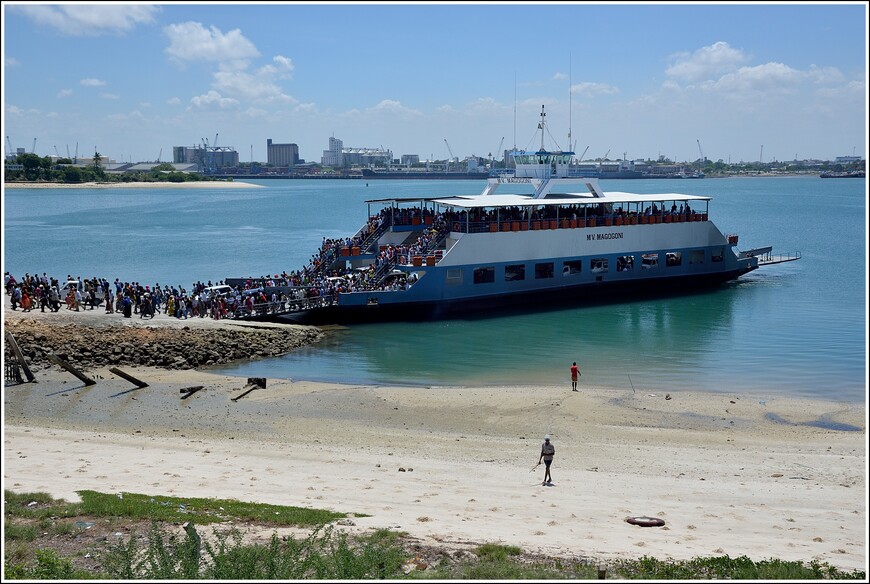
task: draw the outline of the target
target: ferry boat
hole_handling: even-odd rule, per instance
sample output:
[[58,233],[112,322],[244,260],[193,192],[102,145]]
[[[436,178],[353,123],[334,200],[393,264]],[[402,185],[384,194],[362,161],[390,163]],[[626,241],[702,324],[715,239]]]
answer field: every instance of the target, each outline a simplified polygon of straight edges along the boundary
[[[249,287],[267,284],[281,301],[270,305],[262,315],[249,308],[248,317],[276,315],[307,323],[436,319],[465,314],[486,315],[510,307],[533,310],[562,305],[579,306],[600,297],[637,299],[644,293],[677,292],[722,284],[767,264],[800,259],[800,253],[774,257],[769,247],[737,252],[738,234],[723,234],[710,219],[710,197],[675,193],[647,194],[602,191],[596,178],[568,176],[573,152],[544,150],[544,113],[541,109],[541,149],[515,153],[515,172],[489,179],[480,194],[439,197],[391,198],[367,201],[370,220],[350,239],[326,241],[314,260],[302,272],[282,275],[289,288],[273,282],[248,282]],[[505,188],[529,192],[498,193]]]

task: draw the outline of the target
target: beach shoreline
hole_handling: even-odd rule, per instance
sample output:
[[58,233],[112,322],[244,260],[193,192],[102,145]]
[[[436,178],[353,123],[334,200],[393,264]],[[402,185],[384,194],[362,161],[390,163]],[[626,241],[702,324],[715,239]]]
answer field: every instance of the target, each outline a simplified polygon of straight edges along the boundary
[[264,188],[263,185],[248,183],[240,180],[226,181],[206,181],[172,182],[167,181],[153,182],[120,182],[100,183],[94,182],[72,183],[24,182],[3,182],[3,189],[93,189],[126,188],[160,189],[171,188],[175,189],[244,188]]
[[[89,387],[57,366],[36,370],[36,383],[7,385],[4,408],[4,488],[19,492],[42,492],[75,501],[79,490],[222,498],[368,514],[341,528],[356,533],[381,528],[402,530],[423,542],[443,546],[490,542],[507,544],[552,557],[614,559],[647,556],[677,559],[716,555],[826,562],[840,569],[866,569],[866,410],[863,404],[775,397],[683,392],[663,395],[618,388],[523,387],[419,387],[355,386],[288,379],[268,379],[266,387],[243,395],[248,380],[195,369],[175,370],[119,364],[119,368],[149,384],[141,390],[102,366],[86,370],[97,383]],[[542,466],[534,470],[544,433],[552,435],[556,451],[552,487],[541,486]],[[233,326],[232,321],[158,319],[152,326]],[[644,528],[626,523],[627,516],[656,516],[667,521],[663,528]],[[25,327],[33,314],[12,313],[6,306],[4,316]],[[187,399],[181,399],[180,388],[203,386]]]

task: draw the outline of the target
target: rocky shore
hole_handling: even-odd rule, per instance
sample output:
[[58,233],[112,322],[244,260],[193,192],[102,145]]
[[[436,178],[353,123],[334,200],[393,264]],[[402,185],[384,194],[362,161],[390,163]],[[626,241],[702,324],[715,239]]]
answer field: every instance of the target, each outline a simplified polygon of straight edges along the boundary
[[[180,370],[223,364],[242,359],[274,357],[317,341],[323,335],[319,328],[298,325],[201,327],[191,321],[192,326],[169,327],[129,326],[118,325],[98,326],[69,322],[62,324],[30,319],[5,319],[5,330],[12,333],[32,370],[37,371],[50,365],[46,355],[53,354],[74,365],[85,369],[115,365],[146,366]],[[8,342],[5,347],[7,361],[13,360]]]

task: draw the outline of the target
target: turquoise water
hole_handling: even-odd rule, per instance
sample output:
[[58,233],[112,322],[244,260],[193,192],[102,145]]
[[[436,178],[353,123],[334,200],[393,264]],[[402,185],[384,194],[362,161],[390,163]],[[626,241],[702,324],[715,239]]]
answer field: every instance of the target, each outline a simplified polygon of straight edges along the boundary
[[[689,390],[776,393],[850,401],[866,400],[866,224],[866,182],[852,179],[784,178],[735,178],[731,179],[601,181],[603,189],[651,193],[680,192],[712,196],[710,215],[722,232],[740,234],[740,249],[774,245],[774,253],[802,252],[801,261],[764,267],[716,290],[684,296],[479,319],[460,319],[438,322],[359,325],[333,330],[325,341],[283,357],[220,369],[234,375],[382,384],[399,383],[431,386],[501,384],[567,384],[571,361],[582,365],[581,387],[614,386],[649,392]],[[4,271],[106,277],[132,281],[189,286],[193,282],[288,271],[304,265],[323,239],[353,234],[367,217],[366,200],[394,196],[476,194],[483,181],[260,181],[266,188],[249,190],[218,189],[5,190],[4,195]]]

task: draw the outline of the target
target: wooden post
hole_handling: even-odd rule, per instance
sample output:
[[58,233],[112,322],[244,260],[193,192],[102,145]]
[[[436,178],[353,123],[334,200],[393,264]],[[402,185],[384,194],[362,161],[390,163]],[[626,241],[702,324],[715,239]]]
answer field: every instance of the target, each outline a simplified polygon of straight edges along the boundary
[[598,569],[598,579],[602,580],[606,579],[606,565],[602,564],[599,564]]
[[48,354],[47,357],[50,361],[60,366],[78,378],[88,386],[95,385],[96,381],[88,377],[83,373],[54,354]]
[[23,354],[11,332],[6,331],[6,335],[7,341],[12,348],[21,367],[29,383],[30,382],[34,382],[35,377],[26,362]]
[[246,391],[238,396],[234,397],[236,398],[231,398],[232,401],[237,401],[241,398],[247,395],[258,388],[256,385],[252,387],[250,387]]
[[140,388],[148,387],[148,384],[118,369],[119,368],[111,367],[109,371],[129,381],[135,385]]
[[188,398],[195,393],[200,390],[204,388],[204,386],[190,386],[192,387],[180,388],[180,392],[186,394],[181,397],[182,401],[183,400]]

